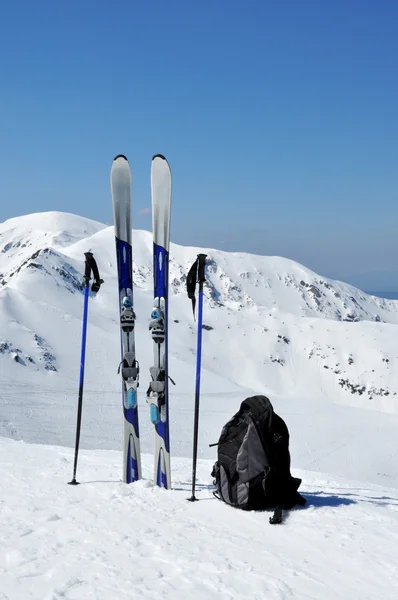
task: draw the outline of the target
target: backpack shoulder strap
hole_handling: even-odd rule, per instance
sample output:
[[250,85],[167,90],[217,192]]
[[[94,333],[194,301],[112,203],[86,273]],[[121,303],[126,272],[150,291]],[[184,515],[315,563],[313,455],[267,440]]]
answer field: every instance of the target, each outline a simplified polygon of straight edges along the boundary
[[269,518],[269,523],[272,524],[281,524],[283,520],[283,513],[282,508],[281,506],[277,506],[274,511],[273,515]]

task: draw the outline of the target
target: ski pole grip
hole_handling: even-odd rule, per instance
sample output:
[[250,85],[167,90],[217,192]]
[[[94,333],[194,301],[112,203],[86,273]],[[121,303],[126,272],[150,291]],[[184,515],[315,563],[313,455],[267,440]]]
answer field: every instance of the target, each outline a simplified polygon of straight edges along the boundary
[[94,281],[91,288],[92,292],[96,293],[98,292],[100,288],[102,283],[104,283],[103,279],[100,278],[100,276],[97,264],[92,254],[91,263],[91,269],[93,274],[94,280]]
[[197,276],[199,283],[203,283],[205,280],[205,273],[206,259],[207,255],[205,254],[199,254],[198,257],[198,272]]
[[93,255],[90,251],[85,253],[85,272],[84,274],[85,286],[88,287],[91,276],[91,273],[93,273],[94,281],[91,288],[92,292],[96,293],[98,292],[103,281],[100,277],[98,267]]
[[197,258],[191,267],[188,273],[186,282],[188,297],[192,302],[193,315],[195,320],[195,311],[196,299],[195,295],[196,287],[197,282],[199,282],[199,292],[203,291],[203,284],[205,281],[205,273],[206,259],[207,255],[203,254],[198,254]]
[[92,266],[93,254],[90,252],[86,252],[84,253],[85,257],[85,270],[84,274],[85,286],[88,286],[91,274]]

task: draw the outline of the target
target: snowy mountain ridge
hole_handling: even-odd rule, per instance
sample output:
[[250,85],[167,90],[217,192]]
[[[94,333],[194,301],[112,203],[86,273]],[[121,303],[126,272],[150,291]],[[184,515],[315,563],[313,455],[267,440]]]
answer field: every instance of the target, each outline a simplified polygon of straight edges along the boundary
[[[358,321],[365,320],[398,323],[398,302],[369,295],[347,284],[322,277],[296,262],[280,257],[265,257],[243,253],[230,253],[208,249],[209,256],[207,269],[209,297],[216,304],[221,306],[229,302],[232,308],[255,305],[273,307],[278,305],[280,309],[306,317],[313,316],[343,321]],[[84,241],[107,228],[109,234],[114,229],[82,217],[56,212],[49,212],[16,217],[0,224],[0,268],[1,284],[5,286],[14,273],[25,267],[31,268],[36,266],[33,261],[42,253],[65,249],[68,256],[67,248]],[[172,244],[176,251],[171,253],[170,280],[175,293],[185,292],[185,266],[199,249],[185,248]],[[147,283],[150,288],[152,274],[149,268],[140,269],[140,262],[134,249],[135,274],[141,275],[141,281],[134,282],[138,285],[149,277]],[[148,231],[135,231],[134,239],[138,246],[152,242]],[[288,303],[283,302],[286,288],[292,292]],[[184,253],[190,257],[182,263],[178,261]]]
[[[271,394],[319,398],[319,392],[333,401],[398,412],[395,338],[398,324],[398,302],[370,296],[347,284],[322,277],[290,259],[204,249],[208,258],[205,308],[204,369],[213,375],[208,381],[221,378],[244,388],[265,390]],[[115,378],[105,366],[117,362],[118,346],[116,269],[113,228],[81,217],[55,212],[16,217],[0,225],[0,325],[0,369],[7,374],[11,361],[32,370],[59,372],[60,377],[72,378],[70,365],[77,362],[76,347],[79,343],[82,299],[81,295],[84,252],[91,249],[94,253],[106,284],[90,306],[90,324],[99,367],[103,377],[114,384]],[[172,244],[170,256],[170,327],[171,371],[174,359],[180,364],[193,363],[195,350],[195,327],[185,289],[186,274],[197,253],[203,249],[188,248]],[[137,318],[137,351],[144,365],[150,361],[150,347],[147,327],[152,295],[152,237],[148,231],[134,231],[133,244],[135,295]],[[26,370],[19,369],[18,378],[24,378]],[[213,391],[219,392],[220,380]]]

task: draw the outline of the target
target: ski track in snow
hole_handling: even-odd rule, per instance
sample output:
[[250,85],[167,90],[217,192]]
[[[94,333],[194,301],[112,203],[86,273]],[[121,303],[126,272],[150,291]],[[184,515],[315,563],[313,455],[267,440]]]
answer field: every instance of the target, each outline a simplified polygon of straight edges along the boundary
[[189,503],[191,463],[188,459],[173,459],[173,490],[165,491],[152,486],[152,456],[143,456],[144,480],[128,486],[120,482],[121,453],[112,451],[82,451],[78,468],[79,486],[67,486],[72,471],[73,453],[70,449],[32,445],[1,439],[1,502],[0,599],[5,600],[90,600],[161,598],[199,600],[212,598],[266,600],[310,599],[317,600],[395,600],[398,596],[398,572],[396,562],[398,539],[398,492],[391,489],[360,484],[304,472],[302,490],[309,506],[289,512],[282,526],[268,525],[269,512],[244,512],[229,507],[213,497],[210,473],[212,461],[201,460],[198,466],[197,503]]

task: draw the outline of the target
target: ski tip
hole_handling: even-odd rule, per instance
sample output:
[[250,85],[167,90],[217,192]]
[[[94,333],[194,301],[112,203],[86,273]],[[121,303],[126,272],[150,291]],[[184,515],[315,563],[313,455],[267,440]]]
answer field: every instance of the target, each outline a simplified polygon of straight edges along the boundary
[[166,161],[167,163],[167,161],[164,155],[160,154],[156,154],[152,157],[152,161],[156,159],[157,158],[159,158]]
[[115,156],[114,161],[114,162],[120,158],[121,158],[127,161],[128,163],[128,160],[126,156],[122,154],[119,154]]

